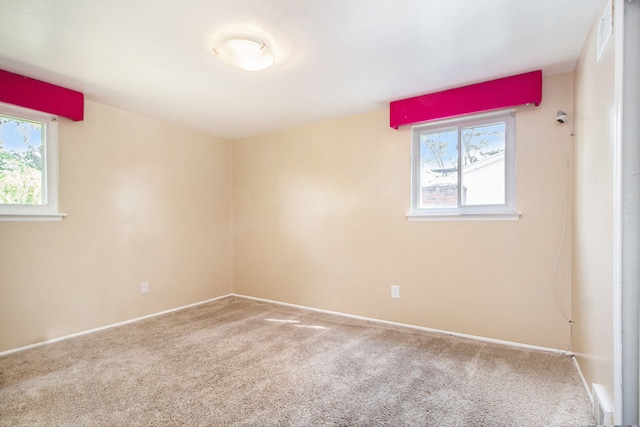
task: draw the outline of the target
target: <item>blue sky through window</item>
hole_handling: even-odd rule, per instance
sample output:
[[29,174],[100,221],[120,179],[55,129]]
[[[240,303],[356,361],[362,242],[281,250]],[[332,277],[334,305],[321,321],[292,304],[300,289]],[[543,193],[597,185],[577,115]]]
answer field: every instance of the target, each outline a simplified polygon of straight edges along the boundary
[[[422,134],[421,139],[421,145],[420,149],[422,166],[433,171],[440,170],[446,170],[450,172],[457,170],[458,158],[458,128],[440,129],[436,132]],[[461,144],[463,165],[475,162],[505,150],[505,130],[506,126],[504,122],[493,124],[463,128],[460,133],[463,140]],[[465,146],[465,140],[469,143],[468,147]]]
[[37,150],[39,150],[43,142],[43,136],[44,124],[40,123],[15,119],[4,116],[0,116],[0,147],[7,151],[26,152],[30,146]]

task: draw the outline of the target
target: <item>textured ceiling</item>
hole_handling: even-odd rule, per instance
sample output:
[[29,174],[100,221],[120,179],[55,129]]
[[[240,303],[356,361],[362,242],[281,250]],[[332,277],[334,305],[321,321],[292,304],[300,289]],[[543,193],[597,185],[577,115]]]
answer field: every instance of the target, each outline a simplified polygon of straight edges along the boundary
[[[223,138],[234,139],[384,108],[393,100],[538,69],[550,74],[573,70],[590,27],[605,1],[601,0],[281,0],[192,0],[170,1],[144,0],[0,0],[0,68],[85,92],[85,98],[144,115],[180,123]],[[240,29],[262,37],[276,54],[276,66],[261,72],[239,72],[219,62],[210,49],[226,32]]]

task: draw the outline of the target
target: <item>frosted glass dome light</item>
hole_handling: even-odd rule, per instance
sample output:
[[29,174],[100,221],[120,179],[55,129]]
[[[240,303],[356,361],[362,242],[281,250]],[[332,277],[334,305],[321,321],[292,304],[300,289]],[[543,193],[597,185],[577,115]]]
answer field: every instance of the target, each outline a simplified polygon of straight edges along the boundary
[[214,47],[213,51],[222,62],[231,67],[242,70],[249,71],[256,71],[263,70],[273,65],[274,61],[273,53],[269,50],[265,43],[247,39],[235,38],[223,41]]

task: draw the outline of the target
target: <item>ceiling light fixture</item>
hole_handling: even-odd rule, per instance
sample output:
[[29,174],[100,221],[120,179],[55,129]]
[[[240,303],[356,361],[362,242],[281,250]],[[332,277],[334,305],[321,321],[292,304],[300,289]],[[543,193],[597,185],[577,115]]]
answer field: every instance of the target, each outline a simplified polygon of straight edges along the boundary
[[260,42],[244,38],[233,38],[222,41],[213,48],[213,51],[222,62],[231,67],[242,70],[249,71],[256,71],[263,70],[273,65],[274,61],[273,53],[269,49],[264,42]]

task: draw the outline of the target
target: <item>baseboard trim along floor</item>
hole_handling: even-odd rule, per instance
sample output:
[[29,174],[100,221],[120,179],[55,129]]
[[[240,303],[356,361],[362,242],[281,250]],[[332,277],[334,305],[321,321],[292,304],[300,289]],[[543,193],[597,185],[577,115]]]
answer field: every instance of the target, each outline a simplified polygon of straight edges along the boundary
[[[572,356],[574,355],[569,351],[502,340],[460,333],[396,322],[362,316],[310,307],[302,305],[294,304],[234,293],[230,293],[225,295],[202,301],[147,315],[116,323],[72,334],[59,337],[1,352],[0,357],[37,347],[80,336],[128,324],[169,313],[182,310],[199,305],[207,303],[231,296],[308,310],[363,320],[404,327],[429,332],[465,338],[497,344],[562,354]],[[588,391],[590,397],[590,391]]]
[[579,364],[575,356],[573,357],[572,357],[576,370],[577,371],[584,388],[592,404],[593,404],[593,396],[579,365]]
[[45,345],[92,333],[102,331],[108,329],[133,323],[146,319],[156,317],[165,314],[186,309],[192,307],[211,302],[231,296],[232,294],[225,295],[202,301],[174,308],[124,321],[72,334],[66,335],[48,340],[0,352],[0,357]]
[[569,356],[573,356],[573,352],[558,349],[532,345],[503,340],[494,339],[485,337],[459,333],[408,324],[349,314],[321,309],[300,305],[282,302],[239,294],[232,293],[231,296],[287,306],[346,317],[398,326],[435,333],[471,339],[497,344],[529,349],[549,352],[561,354]]

